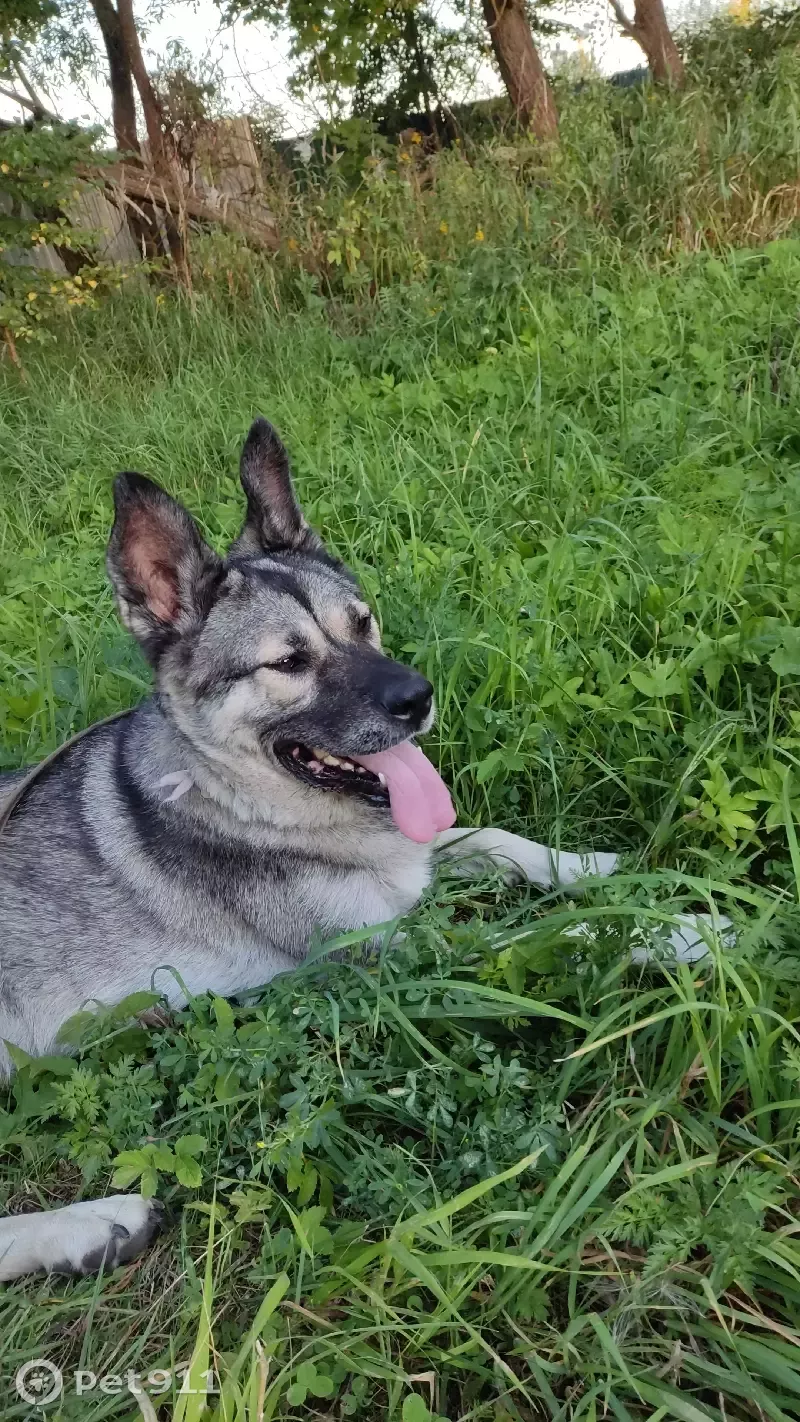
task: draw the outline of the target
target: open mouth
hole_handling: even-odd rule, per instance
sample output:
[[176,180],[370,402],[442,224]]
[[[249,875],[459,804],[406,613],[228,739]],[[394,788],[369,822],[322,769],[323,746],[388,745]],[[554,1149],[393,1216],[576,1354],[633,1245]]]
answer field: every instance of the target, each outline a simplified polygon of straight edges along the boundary
[[308,785],[354,797],[373,806],[390,809],[395,826],[408,838],[419,843],[430,843],[439,831],[449,828],[454,823],[455,813],[448,790],[435,768],[412,740],[405,740],[387,750],[366,754],[358,758],[336,755],[320,747],[308,747],[293,741],[277,742],[273,749],[278,762],[287,772]]
[[274,745],[275,756],[282,768],[303,782],[319,789],[352,795],[376,806],[389,808],[390,799],[386,776],[379,772],[375,773],[351,758],[339,757],[320,747],[310,748],[295,742],[279,742]]

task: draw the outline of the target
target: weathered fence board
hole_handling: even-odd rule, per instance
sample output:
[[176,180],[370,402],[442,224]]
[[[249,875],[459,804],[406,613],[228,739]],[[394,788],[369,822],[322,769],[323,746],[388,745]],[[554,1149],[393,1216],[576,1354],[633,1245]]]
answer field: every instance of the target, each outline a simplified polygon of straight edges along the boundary
[[[204,127],[192,173],[183,175],[183,181],[170,183],[145,166],[120,163],[84,171],[78,195],[64,212],[74,227],[99,234],[98,260],[130,265],[144,256],[128,219],[134,208],[145,222],[167,211],[177,218],[208,225],[218,224],[267,249],[275,250],[280,243],[276,224],[265,198],[263,174],[248,118],[240,117]],[[54,247],[44,246],[26,250],[16,249],[4,252],[1,260],[66,275],[64,263]],[[0,212],[11,212],[11,198],[0,192]],[[23,216],[32,221],[34,213],[23,209]]]

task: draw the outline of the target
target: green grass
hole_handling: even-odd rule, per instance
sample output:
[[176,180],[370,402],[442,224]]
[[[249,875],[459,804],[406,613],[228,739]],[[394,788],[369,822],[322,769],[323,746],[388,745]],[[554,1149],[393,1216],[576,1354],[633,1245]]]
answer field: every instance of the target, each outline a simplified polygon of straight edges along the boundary
[[[174,1205],[172,1229],[142,1263],[108,1280],[9,1286],[0,1300],[0,1388],[29,1357],[120,1375],[210,1358],[229,1388],[214,1417],[451,1419],[733,1422],[800,1417],[800,1261],[796,1217],[800,1091],[798,883],[792,860],[800,765],[800,444],[797,316],[800,242],[681,259],[651,269],[610,249],[547,266],[519,239],[486,242],[369,302],[324,302],[309,282],[260,283],[249,269],[200,291],[195,308],[135,291],[61,332],[59,348],[26,353],[27,383],[6,371],[0,413],[2,757],[8,766],[37,758],[78,727],[143,695],[147,675],[116,621],[102,571],[112,473],[138,466],[182,496],[220,548],[241,519],[235,453],[254,412],[267,413],[288,441],[307,513],[363,578],[393,652],[421,666],[436,683],[441,718],[428,746],[456,793],[462,823],[499,824],[569,848],[624,848],[624,872],[578,905],[485,882],[474,889],[443,880],[406,925],[407,940],[364,963],[357,944],[335,963],[320,949],[305,969],[234,1007],[200,998],[163,1028],[144,1031],[126,1009],[84,1026],[81,1062],[23,1066],[0,1118],[3,1199],[55,1201],[141,1178]],[[631,932],[712,900],[737,923],[738,944],[697,967],[631,967]],[[69,1388],[58,1416],[131,1419],[146,1413],[131,1395]],[[31,1415],[9,1392],[3,1416]]]

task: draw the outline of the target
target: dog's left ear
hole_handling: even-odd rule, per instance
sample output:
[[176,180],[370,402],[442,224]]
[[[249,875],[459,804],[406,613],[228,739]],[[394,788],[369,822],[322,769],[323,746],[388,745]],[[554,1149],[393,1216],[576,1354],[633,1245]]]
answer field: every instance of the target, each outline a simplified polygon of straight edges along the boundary
[[114,482],[115,520],[107,551],[107,570],[115,592],[121,619],[153,663],[168,644],[203,622],[214,600],[223,572],[222,562],[204,540],[187,510],[150,479],[136,473],[122,473]]
[[240,466],[241,482],[247,498],[247,513],[242,530],[230,552],[235,556],[249,556],[273,552],[313,552],[321,548],[321,542],[305,521],[295,495],[290,474],[288,455],[277,433],[271,424],[263,418],[257,418],[251,427],[242,451]]

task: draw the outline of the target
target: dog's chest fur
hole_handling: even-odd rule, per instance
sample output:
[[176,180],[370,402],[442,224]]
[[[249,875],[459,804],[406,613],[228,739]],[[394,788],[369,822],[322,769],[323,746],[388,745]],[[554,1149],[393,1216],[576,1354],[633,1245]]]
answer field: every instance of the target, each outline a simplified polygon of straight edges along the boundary
[[110,1002],[155,980],[156,987],[177,1002],[189,991],[227,994],[258,985],[302,961],[315,930],[330,935],[386,921],[408,910],[419,898],[432,874],[430,848],[412,843],[395,829],[386,813],[355,808],[349,822],[297,825],[243,820],[198,787],[197,766],[178,763],[196,783],[172,803],[158,781],[185,751],[151,702],[126,721],[98,731],[76,747],[35,784],[5,830],[0,922],[0,1034],[31,1051],[46,1051],[62,1021],[91,997]]

